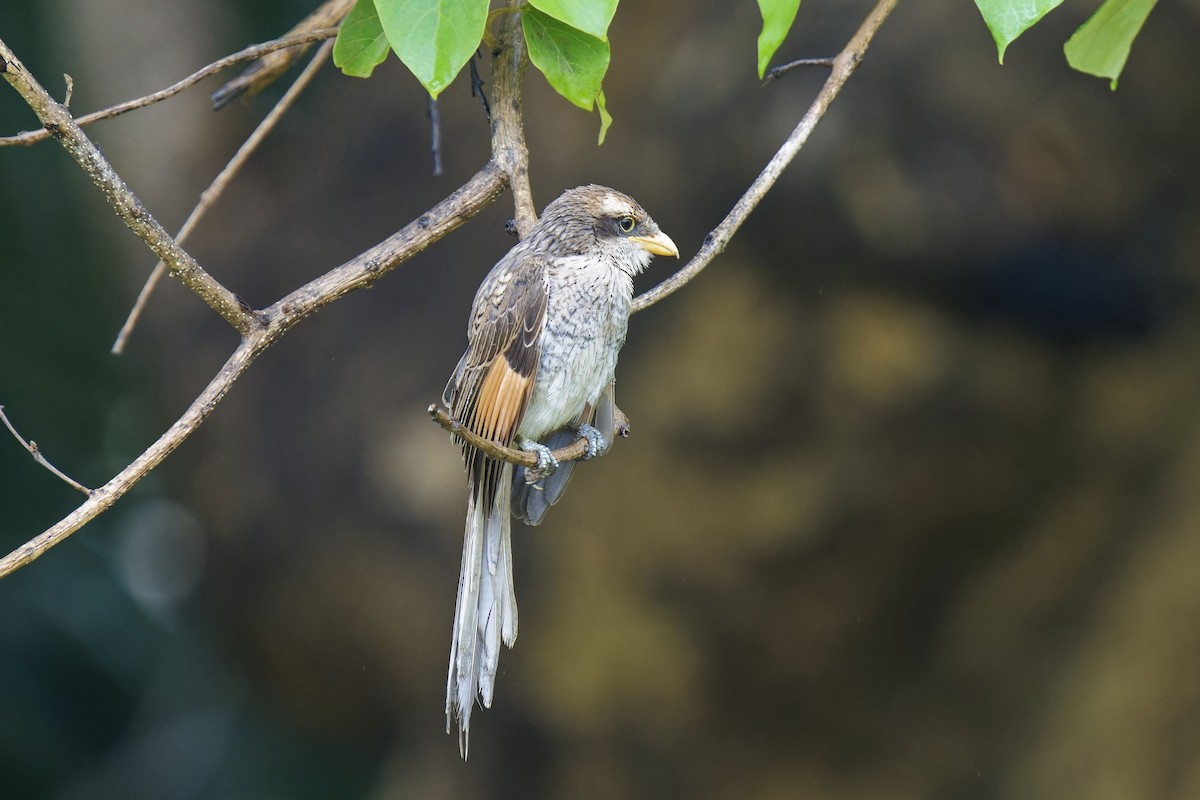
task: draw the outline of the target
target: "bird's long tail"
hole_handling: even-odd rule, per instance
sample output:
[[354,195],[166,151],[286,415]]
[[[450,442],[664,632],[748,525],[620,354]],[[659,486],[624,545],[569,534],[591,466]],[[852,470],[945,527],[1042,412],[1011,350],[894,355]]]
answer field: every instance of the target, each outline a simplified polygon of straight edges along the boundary
[[463,553],[455,612],[447,683],[446,716],[448,734],[453,720],[458,722],[461,755],[466,758],[468,752],[470,718],[477,692],[485,708],[491,706],[501,641],[512,648],[517,636],[517,608],[513,586],[510,502],[512,467],[508,464],[498,465],[493,462],[470,481]]

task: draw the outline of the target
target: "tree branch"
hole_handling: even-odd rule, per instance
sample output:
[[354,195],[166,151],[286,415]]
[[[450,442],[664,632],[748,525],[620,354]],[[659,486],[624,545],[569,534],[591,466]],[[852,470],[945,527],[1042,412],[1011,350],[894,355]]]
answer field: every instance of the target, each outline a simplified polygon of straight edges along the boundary
[[448,197],[389,238],[340,266],[300,287],[261,312],[268,321],[264,335],[273,341],[298,321],[354,290],[370,286],[380,277],[459,227],[494,201],[504,188],[504,174],[490,160],[474,177]]
[[13,86],[40,119],[47,131],[58,140],[101,190],[116,213],[170,269],[169,270],[244,336],[257,326],[250,309],[237,297],[208,274],[163,228],[128,187],[78,125],[66,108],[54,100],[26,69],[4,42],[0,39],[0,73],[9,84]]
[[632,308],[633,313],[646,309],[684,286],[724,250],[732,237],[774,184],[805,143],[811,133],[862,60],[875,34],[896,4],[897,0],[880,0],[847,44],[833,60],[831,73],[821,90],[796,127],[759,175],[720,224],[707,235],[701,249],[684,267],[654,288],[635,298]]
[[[508,447],[498,442],[480,437],[468,428],[452,418],[446,411],[435,404],[431,404],[427,410],[433,420],[446,430],[467,442],[481,452],[496,460],[508,462],[517,466],[534,467],[538,466],[538,457],[533,453]],[[551,452],[559,462],[577,460],[587,451],[587,439],[582,437],[569,445]]]
[[[527,55],[519,13],[503,13],[501,19],[497,48],[493,53],[493,92],[491,120],[493,160],[504,173],[513,196],[514,208],[514,222],[519,236],[523,238],[538,220],[528,174],[529,157],[523,129],[522,88]],[[509,0],[508,11],[513,12],[521,5],[520,0]]]
[[[443,428],[467,442],[481,452],[494,459],[507,462],[518,466],[535,467],[539,464],[536,455],[527,451],[510,448],[496,441],[481,437],[459,422],[453,419],[447,411],[436,404],[431,404],[427,410],[433,420]],[[580,460],[587,453],[589,441],[586,437],[581,437],[568,445],[551,451],[551,455],[559,462]],[[618,437],[628,438],[630,429],[628,418],[619,408],[614,408],[614,431],[602,432],[611,441]]]
[[[128,112],[152,105],[182,92],[208,77],[241,62],[258,59],[267,54],[288,48],[335,36],[338,28],[326,28],[295,35],[284,36],[278,39],[252,46],[218,60],[166,88],[156,92],[78,117],[75,121],[81,127],[97,121],[114,118]],[[50,138],[50,133],[44,129],[22,132],[15,135],[0,137],[0,146],[29,145]]]

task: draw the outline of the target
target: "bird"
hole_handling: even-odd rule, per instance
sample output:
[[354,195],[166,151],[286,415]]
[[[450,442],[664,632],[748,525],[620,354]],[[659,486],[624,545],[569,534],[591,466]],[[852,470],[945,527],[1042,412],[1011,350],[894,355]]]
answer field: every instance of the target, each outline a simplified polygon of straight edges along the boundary
[[679,256],[676,245],[634,199],[614,189],[592,184],[567,190],[549,204],[527,235],[496,263],[477,289],[468,324],[468,346],[447,383],[442,399],[452,418],[480,437],[537,455],[537,467],[518,467],[489,457],[458,437],[467,473],[468,495],[463,551],[450,648],[446,703],[447,735],[456,721],[461,757],[468,758],[471,713],[477,697],[485,708],[492,704],[501,640],[511,649],[516,642],[518,622],[511,547],[511,517],[538,526],[549,507],[560,499],[576,461],[558,462],[551,452],[581,437],[587,440],[586,459],[606,452],[615,427],[614,375],[619,352],[625,340],[633,296],[633,280],[655,256]]

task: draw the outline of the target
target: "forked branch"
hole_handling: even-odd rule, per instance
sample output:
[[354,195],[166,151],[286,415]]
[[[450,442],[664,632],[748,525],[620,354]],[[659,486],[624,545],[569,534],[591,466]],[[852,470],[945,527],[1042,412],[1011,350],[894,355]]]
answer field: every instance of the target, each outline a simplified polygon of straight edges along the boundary
[[[232,179],[313,79],[332,51],[332,42],[326,41],[308,65],[207,188],[201,194],[199,203],[194,207],[176,236],[176,242],[183,243],[209,210],[218,200]],[[155,287],[166,271],[166,264],[160,260],[151,272],[137,298],[111,349],[113,355],[120,355],[123,351],[128,338],[141,315]]]
[[256,327],[255,318],[243,301],[209,275],[167,232],[149,212],[82,130],[67,109],[52,98],[27,70],[4,42],[0,39],[0,74],[22,97],[34,112],[50,135],[57,139],[100,189],[118,216],[169,268],[178,278],[244,336]]

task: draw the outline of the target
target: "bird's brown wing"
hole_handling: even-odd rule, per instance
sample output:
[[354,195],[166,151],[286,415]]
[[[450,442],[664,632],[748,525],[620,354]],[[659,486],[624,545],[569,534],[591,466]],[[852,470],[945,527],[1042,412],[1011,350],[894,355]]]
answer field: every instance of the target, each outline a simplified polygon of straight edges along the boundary
[[[446,389],[444,399],[453,417],[479,436],[508,445],[518,431],[531,395],[540,353],[540,340],[545,321],[548,294],[544,261],[537,257],[523,254],[515,258],[505,257],[489,275],[477,294],[469,330],[469,345]],[[464,444],[464,456],[469,467],[474,467],[480,462],[473,447]]]

